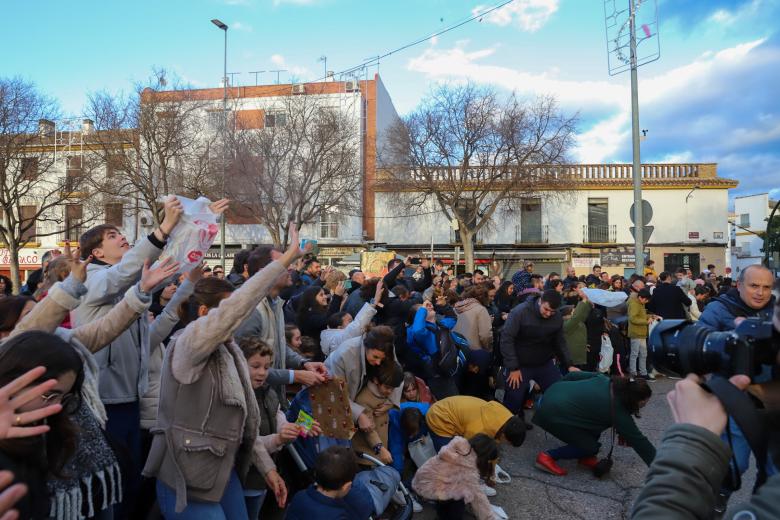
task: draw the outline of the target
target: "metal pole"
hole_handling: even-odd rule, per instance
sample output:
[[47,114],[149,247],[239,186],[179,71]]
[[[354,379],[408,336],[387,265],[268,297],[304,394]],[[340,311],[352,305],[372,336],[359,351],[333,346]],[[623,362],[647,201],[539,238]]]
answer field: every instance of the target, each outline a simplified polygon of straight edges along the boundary
[[636,47],[635,4],[636,0],[629,0],[630,14],[630,63],[631,85],[632,131],[633,161],[634,220],[635,228],[635,272],[643,276],[644,266],[644,241],[643,230],[644,226],[642,202],[640,147],[640,138],[638,96],[637,62]]
[[[227,55],[227,27],[224,28],[224,49],[223,72],[223,123],[222,136],[223,140],[222,147],[222,186],[221,193],[223,199],[226,195],[225,191],[226,179],[226,150],[227,144],[226,140],[227,124],[227,69],[226,65]],[[227,216],[224,212],[221,216],[220,243],[220,261],[223,271],[226,271],[225,252],[225,245],[226,223]]]

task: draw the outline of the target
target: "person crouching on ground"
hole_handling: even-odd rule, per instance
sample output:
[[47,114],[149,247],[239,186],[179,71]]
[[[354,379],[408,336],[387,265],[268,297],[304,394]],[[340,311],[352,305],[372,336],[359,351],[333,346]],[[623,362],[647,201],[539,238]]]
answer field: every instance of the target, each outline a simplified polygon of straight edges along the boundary
[[437,516],[441,519],[458,520],[464,518],[466,504],[470,504],[477,520],[492,520],[496,518],[480,480],[491,482],[499,454],[498,445],[495,440],[484,434],[478,434],[468,440],[459,436],[454,437],[436,456],[430,459],[418,469],[412,483],[413,489],[421,496],[427,499],[436,501]]
[[578,459],[581,465],[592,469],[598,464],[599,440],[604,430],[614,427],[617,434],[630,445],[649,467],[655,456],[655,448],[637,427],[632,416],[637,416],[640,409],[646,405],[653,393],[645,380],[630,380],[624,377],[609,377],[591,372],[575,372],[569,374],[561,381],[552,385],[545,393],[533,418],[533,422],[565,443],[564,446],[539,453],[536,459],[536,468],[558,476],[565,476],[568,472],[556,463],[562,459]]
[[434,445],[438,451],[456,436],[470,438],[479,433],[485,434],[499,442],[505,441],[516,447],[522,445],[525,439],[526,431],[526,426],[522,418],[514,415],[500,403],[496,401],[489,402],[478,398],[467,396],[454,396],[436,402],[431,406],[426,416],[426,421],[429,427]]

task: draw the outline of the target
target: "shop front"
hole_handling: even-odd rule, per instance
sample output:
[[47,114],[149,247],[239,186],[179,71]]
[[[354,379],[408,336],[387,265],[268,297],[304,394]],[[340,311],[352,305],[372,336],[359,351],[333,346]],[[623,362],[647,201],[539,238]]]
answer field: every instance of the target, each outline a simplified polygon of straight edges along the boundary
[[[29,273],[41,268],[41,263],[43,255],[54,248],[24,248],[19,251],[18,257],[20,272],[20,279],[22,284],[24,284]],[[10,277],[11,265],[11,258],[10,251],[3,247],[0,251],[0,275]]]

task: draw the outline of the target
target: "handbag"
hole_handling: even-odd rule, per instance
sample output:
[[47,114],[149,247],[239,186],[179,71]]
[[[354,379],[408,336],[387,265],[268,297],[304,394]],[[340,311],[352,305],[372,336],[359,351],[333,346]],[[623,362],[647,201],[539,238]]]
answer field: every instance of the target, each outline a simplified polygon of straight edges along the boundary
[[611,427],[611,446],[608,454],[606,458],[599,460],[597,464],[593,468],[593,473],[597,478],[601,478],[609,473],[613,465],[613,461],[612,457],[615,444],[616,431],[615,430],[615,419],[614,396],[612,384],[610,381],[610,405]]
[[432,441],[428,435],[424,435],[418,439],[408,443],[408,449],[412,460],[419,469],[427,460],[428,460],[436,456],[436,451]]

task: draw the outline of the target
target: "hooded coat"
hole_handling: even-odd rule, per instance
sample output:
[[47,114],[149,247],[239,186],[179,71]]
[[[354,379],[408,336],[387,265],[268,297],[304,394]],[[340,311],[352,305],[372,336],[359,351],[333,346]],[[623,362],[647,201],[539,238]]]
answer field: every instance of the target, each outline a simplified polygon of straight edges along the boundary
[[478,520],[492,520],[496,518],[486,495],[482,490],[479,471],[477,467],[477,456],[466,439],[458,436],[441,449],[438,455],[428,460],[417,471],[412,482],[413,489],[424,498],[437,501],[456,500],[461,500],[472,506],[475,515]]
[[469,298],[456,303],[454,308],[458,316],[456,325],[453,330],[463,335],[469,341],[469,345],[472,350],[484,349],[489,350],[492,348],[493,337],[492,332],[492,320],[486,308],[477,300],[473,298]]

